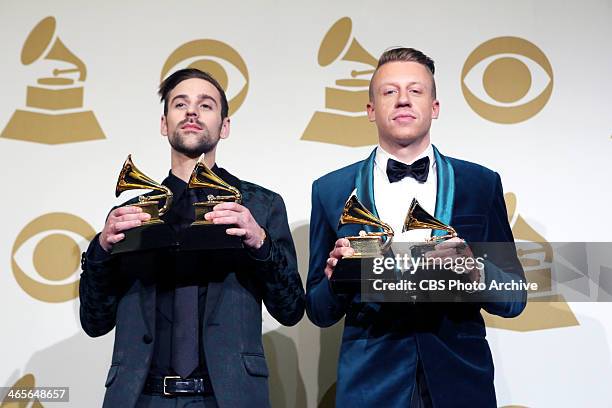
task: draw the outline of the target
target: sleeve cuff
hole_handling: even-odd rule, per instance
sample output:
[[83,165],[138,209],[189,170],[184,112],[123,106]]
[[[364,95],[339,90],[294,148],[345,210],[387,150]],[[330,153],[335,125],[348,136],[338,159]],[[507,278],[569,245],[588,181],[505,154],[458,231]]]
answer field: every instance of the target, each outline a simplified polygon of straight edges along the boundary
[[251,249],[249,248],[248,252],[251,257],[252,258],[257,261],[265,261],[269,260],[271,253],[271,248],[272,246],[270,237],[267,230],[264,229],[265,233],[265,238],[262,246],[258,249]]

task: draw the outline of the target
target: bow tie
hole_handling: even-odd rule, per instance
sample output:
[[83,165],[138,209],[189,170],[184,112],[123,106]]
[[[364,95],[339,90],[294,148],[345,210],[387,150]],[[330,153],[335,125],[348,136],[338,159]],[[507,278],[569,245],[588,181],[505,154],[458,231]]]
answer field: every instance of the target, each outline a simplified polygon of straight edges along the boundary
[[390,158],[388,159],[386,172],[390,183],[393,183],[401,180],[405,177],[412,177],[419,182],[423,183],[427,180],[429,169],[429,157],[424,157],[409,165],[405,164]]

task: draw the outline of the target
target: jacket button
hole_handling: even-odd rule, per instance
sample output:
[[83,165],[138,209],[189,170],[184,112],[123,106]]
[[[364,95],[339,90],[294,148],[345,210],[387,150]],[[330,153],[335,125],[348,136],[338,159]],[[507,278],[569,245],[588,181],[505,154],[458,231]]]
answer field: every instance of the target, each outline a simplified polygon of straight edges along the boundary
[[151,343],[153,339],[151,335],[147,334],[145,334],[142,339],[145,344],[149,344]]

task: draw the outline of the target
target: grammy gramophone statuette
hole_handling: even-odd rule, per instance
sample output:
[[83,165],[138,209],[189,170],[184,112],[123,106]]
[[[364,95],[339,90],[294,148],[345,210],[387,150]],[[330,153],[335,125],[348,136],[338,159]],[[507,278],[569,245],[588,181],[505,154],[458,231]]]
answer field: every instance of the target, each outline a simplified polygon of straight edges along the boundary
[[[162,193],[157,195],[145,194],[137,197],[137,202],[128,205],[141,207],[144,212],[148,213],[151,217],[148,221],[143,222],[141,226],[125,231],[125,238],[113,246],[111,253],[114,254],[159,248],[172,245],[174,241],[171,230],[160,218],[168,211],[172,204],[173,194],[169,188],[155,181],[140,171],[133,163],[129,154],[120,172],[116,186],[115,194],[117,198],[123,191],[139,189],[148,189]],[[159,205],[163,200],[163,206],[159,210]]]
[[209,212],[218,204],[225,202],[242,203],[242,196],[239,190],[222,179],[206,166],[201,158],[195,166],[188,183],[189,189],[209,188],[229,192],[229,195],[208,195],[206,201],[197,202],[193,204],[195,215],[195,221],[183,233],[180,244],[182,249],[189,250],[209,251],[209,257],[225,258],[239,256],[235,251],[244,249],[241,237],[226,234],[226,230],[229,225],[215,224],[211,221],[205,219],[205,215]]
[[192,173],[187,187],[192,189],[203,188],[210,188],[230,192],[230,195],[216,195],[209,194],[206,201],[201,202],[197,202],[193,204],[195,211],[195,222],[191,225],[212,225],[212,222],[205,219],[205,214],[209,212],[218,204],[225,202],[234,202],[241,204],[242,196],[239,190],[235,187],[227,183],[206,166],[202,160],[199,160],[196,165]]
[[360,202],[354,194],[346,202],[339,220],[338,228],[346,224],[367,225],[383,229],[380,231],[368,232],[361,230],[358,235],[346,237],[354,251],[354,255],[341,258],[336,265],[330,281],[332,288],[335,292],[352,292],[359,289],[364,283],[362,272],[371,271],[374,259],[383,256],[391,244],[394,231],[390,226],[379,219]]
[[432,251],[438,243],[447,239],[453,238],[458,236],[456,230],[452,227],[440,221],[423,209],[416,198],[413,198],[403,225],[402,232],[418,229],[428,229],[441,230],[448,233],[443,236],[434,236],[427,238],[425,242],[414,244],[411,249],[412,256],[417,259],[424,256],[426,252]]
[[376,257],[382,255],[391,244],[394,231],[390,226],[379,219],[372,213],[359,201],[354,194],[346,202],[341,216],[339,221],[338,228],[345,224],[353,224],[368,225],[384,229],[380,232],[368,232],[361,230],[357,236],[352,236],[346,237],[349,241],[351,246],[355,251],[351,258],[359,258]]

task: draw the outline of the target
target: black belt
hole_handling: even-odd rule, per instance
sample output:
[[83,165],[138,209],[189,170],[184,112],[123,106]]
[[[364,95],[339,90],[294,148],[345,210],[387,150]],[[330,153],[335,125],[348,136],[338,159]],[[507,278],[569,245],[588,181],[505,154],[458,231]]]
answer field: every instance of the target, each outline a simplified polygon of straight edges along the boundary
[[208,376],[201,378],[193,378],[183,379],[179,376],[167,376],[163,377],[153,376],[148,376],[143,391],[146,394],[172,396],[177,395],[211,395],[214,393],[210,379]]

